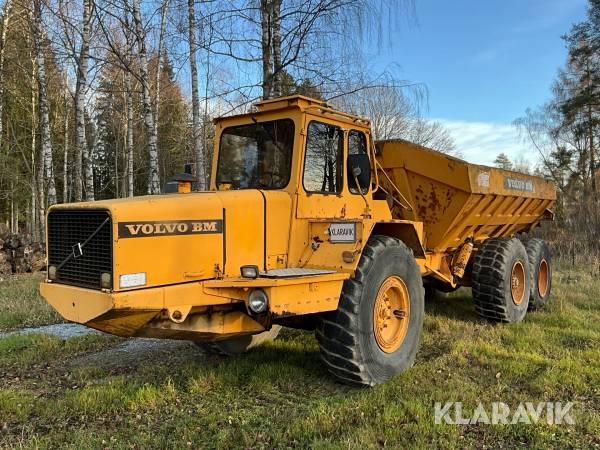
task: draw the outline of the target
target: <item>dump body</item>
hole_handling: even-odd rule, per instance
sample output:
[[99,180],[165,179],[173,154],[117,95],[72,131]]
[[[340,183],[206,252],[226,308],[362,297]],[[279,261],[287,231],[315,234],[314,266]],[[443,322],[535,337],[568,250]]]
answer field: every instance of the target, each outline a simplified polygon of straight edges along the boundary
[[424,223],[423,244],[427,252],[445,253],[458,247],[469,238],[479,242],[491,237],[508,237],[516,233],[529,231],[548,213],[556,198],[555,186],[545,179],[516,172],[472,164],[427,148],[402,140],[378,142],[378,160],[385,174],[379,174],[380,183],[390,193],[394,193],[390,180],[402,194],[395,192],[396,200],[391,210],[394,218]]

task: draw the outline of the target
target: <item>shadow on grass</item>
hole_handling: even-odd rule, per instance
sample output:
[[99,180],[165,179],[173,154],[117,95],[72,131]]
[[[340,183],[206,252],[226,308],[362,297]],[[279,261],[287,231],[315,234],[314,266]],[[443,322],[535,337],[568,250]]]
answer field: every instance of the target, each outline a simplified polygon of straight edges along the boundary
[[253,384],[262,380],[277,385],[284,385],[302,380],[301,384],[316,383],[328,390],[327,385],[333,389],[341,387],[333,379],[321,363],[317,344],[312,332],[284,329],[277,340],[266,343],[243,354],[231,357],[206,354],[190,342],[178,341],[158,341],[151,340],[141,348],[125,352],[123,347],[129,347],[126,342],[119,347],[108,349],[71,360],[63,366],[66,373],[74,373],[83,380],[110,378],[116,376],[133,376],[140,382],[159,387],[168,378],[180,385],[187,385],[191,379],[199,377],[206,379],[219,380],[219,384],[227,384],[240,387]]
[[[138,381],[158,386],[164,383],[164,379],[171,379],[180,385],[187,385],[190,379],[197,377],[220,380],[219,384],[227,384],[242,387],[266,380],[277,386],[299,383],[308,386],[317,382],[322,393],[354,388],[338,383],[322,364],[317,343],[312,332],[284,328],[276,341],[266,343],[241,355],[229,357],[206,354],[191,343],[173,341],[149,345],[141,351],[133,351],[124,357],[122,349],[114,348],[76,360],[74,364],[66,364],[67,371],[74,369],[84,374],[89,371],[92,378],[133,374]],[[481,319],[474,312],[469,290],[462,289],[447,297],[426,301],[426,314],[465,323],[481,323]],[[431,341],[423,340],[418,357],[419,361],[429,361],[445,356],[452,348],[451,342]]]
[[434,316],[440,316],[455,320],[473,323],[481,323],[482,319],[475,313],[470,289],[462,288],[444,297],[426,298],[425,305],[425,313]]

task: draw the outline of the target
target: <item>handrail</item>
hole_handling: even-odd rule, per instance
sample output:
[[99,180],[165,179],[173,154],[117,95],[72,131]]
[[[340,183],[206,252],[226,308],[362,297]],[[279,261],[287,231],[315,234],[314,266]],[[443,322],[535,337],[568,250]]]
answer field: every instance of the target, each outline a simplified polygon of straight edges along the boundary
[[368,126],[371,123],[369,119],[347,113],[342,112],[326,106],[318,105],[310,105],[302,108],[303,111],[316,109],[321,111],[349,119],[350,119],[354,122],[361,122]]
[[379,162],[376,160],[375,162],[377,167],[378,166],[381,170],[381,171],[391,185],[396,191],[402,199],[407,204],[405,205],[404,205],[399,201],[396,200],[399,205],[408,211],[414,211],[413,207],[412,206],[408,200],[404,196],[399,189],[394,183]]

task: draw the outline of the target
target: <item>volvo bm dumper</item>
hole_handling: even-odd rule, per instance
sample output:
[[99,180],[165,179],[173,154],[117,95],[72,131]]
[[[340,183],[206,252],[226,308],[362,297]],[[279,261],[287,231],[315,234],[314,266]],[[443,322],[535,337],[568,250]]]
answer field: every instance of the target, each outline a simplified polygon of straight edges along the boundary
[[491,322],[521,322],[528,310],[543,306],[550,297],[552,275],[550,250],[545,242],[525,235],[542,220],[550,217],[556,189],[545,179],[473,164],[400,140],[374,143],[369,120],[335,110],[324,102],[298,96],[259,102],[253,112],[217,119],[213,161],[209,190],[194,191],[190,176],[180,177],[174,194],[59,205],[50,208],[47,219],[48,273],[40,292],[65,319],[116,335],[191,340],[208,352],[237,354],[264,340],[273,338],[282,325],[315,331],[324,364],[335,377],[348,383],[373,385],[384,381],[413,365],[422,329],[425,291],[451,291],[461,286],[471,287],[476,313]]

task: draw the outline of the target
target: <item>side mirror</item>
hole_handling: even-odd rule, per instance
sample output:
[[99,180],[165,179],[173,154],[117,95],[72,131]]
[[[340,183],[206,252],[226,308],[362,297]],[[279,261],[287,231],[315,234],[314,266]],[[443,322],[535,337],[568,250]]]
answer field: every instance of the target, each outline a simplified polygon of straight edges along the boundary
[[[363,154],[354,154],[348,155],[347,166],[347,173],[349,185],[354,188],[352,191],[359,191],[363,193],[367,192],[370,186],[371,180],[371,167],[369,158],[367,154],[361,153]],[[359,186],[356,186],[355,176],[358,181]]]

